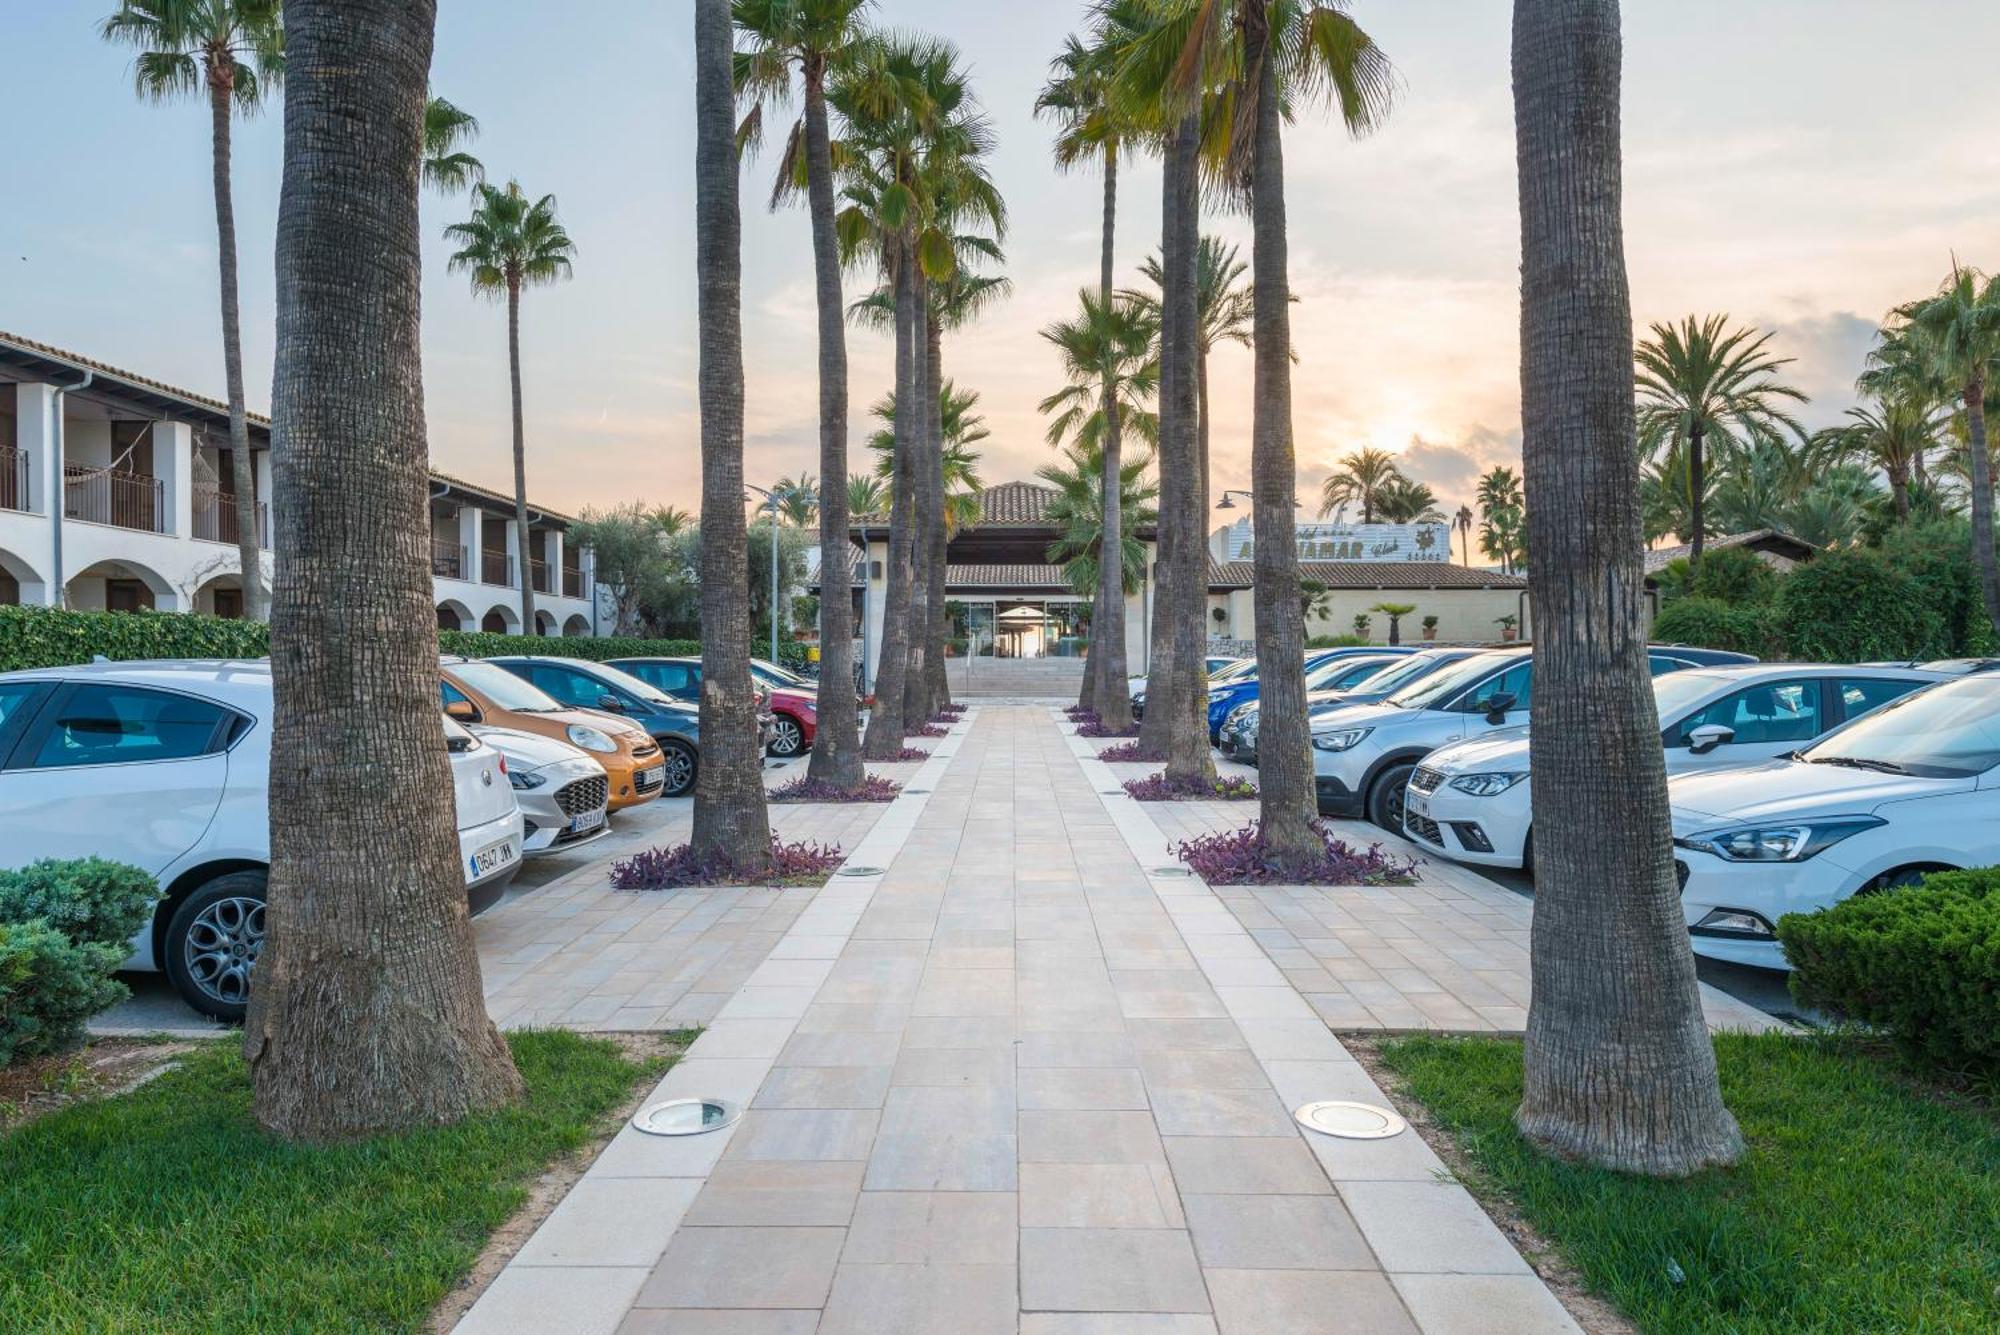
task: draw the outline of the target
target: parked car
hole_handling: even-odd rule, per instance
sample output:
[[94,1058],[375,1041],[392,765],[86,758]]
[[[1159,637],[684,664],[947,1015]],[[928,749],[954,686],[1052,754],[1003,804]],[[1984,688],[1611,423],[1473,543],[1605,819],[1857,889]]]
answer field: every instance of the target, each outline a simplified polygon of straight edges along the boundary
[[[1360,682],[1341,689],[1310,689],[1307,696],[1309,721],[1348,705],[1376,703],[1438,670],[1481,651],[1474,648],[1426,649],[1388,661],[1389,665],[1376,667]],[[1255,766],[1261,706],[1254,700],[1232,712],[1223,729],[1221,745],[1225,755],[1230,755],[1231,733],[1234,729],[1236,749],[1232,758]]]
[[645,730],[661,748],[664,771],[664,796],[671,798],[689,794],[695,785],[699,764],[699,709],[674,699],[628,673],[604,663],[551,656],[507,656],[486,661],[530,683],[562,704],[617,716]]
[[[1394,833],[1404,830],[1404,789],[1419,760],[1439,747],[1528,723],[1534,666],[1530,646],[1478,653],[1370,705],[1342,707],[1311,722],[1319,810],[1326,815],[1365,818]],[[1653,650],[1650,662],[1655,676],[1688,669],[1696,663],[1679,646]],[[1725,655],[1739,662],[1755,662],[1748,655]],[[1699,650],[1706,657],[1723,651]]]
[[[811,747],[816,727],[817,684],[804,681],[758,660],[752,660],[752,675],[760,690],[760,713],[765,716],[765,748],[769,754],[781,757],[797,756]],[[670,698],[699,708],[702,661],[695,657],[636,657],[609,660],[610,665],[634,676]],[[803,684],[788,684],[795,679]]]
[[[1211,682],[1215,681],[1219,673],[1235,664],[1252,662],[1232,655],[1208,655],[1204,661],[1205,669]],[[1144,693],[1148,680],[1147,675],[1136,675],[1128,678],[1128,695],[1135,699]]]
[[[1207,700],[1208,727],[1212,744],[1219,743],[1221,726],[1232,710],[1241,705],[1259,699],[1259,675],[1253,671],[1224,683],[1211,682]],[[1335,649],[1308,651],[1304,667],[1308,676],[1331,662],[1363,656],[1404,656],[1418,652],[1414,646],[1383,647],[1379,646],[1356,646]]]
[[[1750,766],[1784,754],[1883,704],[1944,678],[1940,674],[1908,669],[1789,664],[1690,669],[1657,677],[1653,682],[1669,774]],[[1443,747],[1425,756],[1410,778],[1405,800],[1405,833],[1430,852],[1467,863],[1518,868],[1532,861],[1531,794],[1528,730],[1503,731]]]
[[1826,908],[1850,896],[1904,887],[1935,870],[1987,867],[2000,859],[2000,676],[1980,672],[1906,695],[1840,728],[1794,755],[1753,768],[1676,776],[1669,783],[1676,861],[1685,918],[1696,954],[1775,969],[1789,968],[1774,932],[1781,915]]
[[[1383,654],[1331,660],[1308,672],[1305,681],[1309,708],[1315,697],[1335,696],[1382,673],[1386,668],[1417,655],[1400,656]],[[1225,757],[1252,765],[1256,763],[1255,737],[1258,702],[1253,700],[1235,707],[1225,719],[1218,733],[1218,747]]]
[[[1244,679],[1256,672],[1256,661],[1254,657],[1225,660],[1221,667],[1210,668],[1206,682],[1211,690],[1223,684]],[[1143,721],[1146,692],[1143,688],[1144,679],[1134,678],[1142,684],[1140,689],[1132,690],[1129,694],[1132,705],[1132,715],[1135,721]],[[1208,658],[1207,662],[1214,663],[1216,658]]]
[[[247,1003],[251,973],[264,941],[266,883],[270,857],[268,792],[272,688],[268,662],[190,660],[106,663],[0,674],[0,866],[21,866],[41,858],[98,856],[139,867],[157,879],[162,892],[149,923],[135,936],[125,969],[164,972],[189,1006],[220,1019],[240,1019]],[[454,783],[460,863],[474,912],[491,904],[521,864],[522,821],[499,754],[449,719],[440,718]]]
[[478,724],[467,729],[500,753],[523,820],[523,858],[532,858],[587,843],[607,834],[610,782],[607,772],[586,752],[570,744],[531,732]]
[[608,810],[614,812],[657,799],[666,787],[667,763],[660,746],[646,730],[618,716],[593,709],[572,708],[514,674],[487,661],[448,656],[441,660],[441,696],[446,714],[467,726],[482,724],[530,733],[581,748],[604,769],[609,784]]

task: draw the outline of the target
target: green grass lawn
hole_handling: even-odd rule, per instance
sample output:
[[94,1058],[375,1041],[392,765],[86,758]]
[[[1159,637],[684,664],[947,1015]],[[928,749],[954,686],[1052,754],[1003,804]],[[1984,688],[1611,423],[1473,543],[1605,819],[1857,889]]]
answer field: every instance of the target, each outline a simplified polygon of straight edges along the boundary
[[666,1064],[662,1058],[630,1059],[612,1043],[551,1030],[509,1037],[529,1092],[523,1105],[461,1124],[331,1149],[290,1147],[263,1134],[252,1121],[249,1076],[234,1042],[205,1046],[172,1071],[131,1093],[63,1109],[0,1139],[0,1329],[15,1330],[146,1331],[415,1330],[475,1259],[491,1232],[524,1202],[527,1185],[555,1159],[587,1142],[605,1118]]
[[1520,1041],[1415,1037],[1382,1043],[1382,1057],[1474,1162],[1467,1183],[1476,1193],[1508,1199],[1576,1268],[1592,1289],[1613,1301],[1647,1331],[2000,1331],[2000,1122],[1991,1109],[1924,1095],[1865,1049],[1841,1040],[1722,1034],[1716,1040],[1723,1091],[1747,1138],[1750,1152],[1738,1167],[1682,1182],[1649,1181],[1551,1161],[1530,1150],[1510,1121],[1522,1093]]

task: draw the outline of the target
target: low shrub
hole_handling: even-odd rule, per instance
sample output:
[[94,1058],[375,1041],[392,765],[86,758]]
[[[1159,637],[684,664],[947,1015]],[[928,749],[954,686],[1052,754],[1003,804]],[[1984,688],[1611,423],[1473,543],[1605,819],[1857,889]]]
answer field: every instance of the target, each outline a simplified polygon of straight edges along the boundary
[[1312,822],[1323,843],[1320,852],[1304,860],[1279,858],[1268,846],[1257,821],[1242,828],[1181,841],[1174,853],[1209,885],[1270,884],[1373,885],[1409,883],[1415,879],[1418,859],[1386,853],[1378,842],[1362,852],[1336,838],[1322,821]]
[[153,877],[138,868],[96,857],[70,860],[46,858],[17,870],[0,870],[0,923],[22,923],[37,919],[75,943],[124,947],[147,920],[160,891]]
[[838,848],[805,841],[785,844],[774,832],[771,839],[771,859],[768,871],[758,872],[744,868],[735,859],[714,850],[697,851],[691,843],[647,850],[613,864],[610,882],[615,889],[660,890],[702,886],[737,885],[814,885],[822,883],[841,863],[845,854]]
[[1128,722],[1118,727],[1113,727],[1093,715],[1088,718],[1080,721],[1076,730],[1076,736],[1090,739],[1135,737],[1139,730],[1135,723]]
[[905,730],[905,737],[932,738],[940,738],[946,736],[948,731],[947,727],[935,722],[923,722]]
[[1653,638],[1660,643],[1683,644],[1745,653],[1764,658],[1782,656],[1782,646],[1771,607],[1763,605],[1735,605],[1713,597],[1686,596],[1665,603],[1654,621]]
[[1739,606],[1767,604],[1775,599],[1780,583],[1779,573],[1754,552],[1740,547],[1727,547],[1706,550],[1698,568],[1691,569],[1684,558],[1671,563],[1653,578],[1669,598],[1682,596],[1713,599]]
[[1832,550],[1791,573],[1783,582],[1777,604],[1777,618],[1789,654],[1807,661],[1849,662],[1931,658],[1950,652],[1942,622],[1916,580],[1871,550]]
[[1373,642],[1367,636],[1355,634],[1310,636],[1305,643],[1305,647],[1309,650],[1370,646]]
[[1069,719],[1076,722],[1095,721],[1099,717],[1095,710],[1081,705],[1073,705],[1066,708],[1064,712]]
[[126,946],[74,941],[39,918],[20,922],[0,922],[0,1066],[72,1047],[82,1040],[85,1022],[97,1012],[127,996],[127,989],[111,975],[128,953]]
[[1891,527],[1883,536],[1880,551],[1883,560],[1915,581],[1927,609],[1938,618],[1941,636],[1936,648],[1939,655],[1988,655],[2000,648],[1991,620],[1985,614],[1972,554],[1970,524],[1955,519]]
[[1915,886],[1856,896],[1815,914],[1785,914],[1776,927],[1794,971],[1790,986],[1800,1002],[1883,1029],[1912,1059],[1948,1071],[2000,1074],[2000,867],[1982,870],[1933,874]]
[[930,752],[921,748],[904,745],[891,755],[876,762],[879,763],[902,763],[927,761],[930,757]]
[[1153,763],[1161,763],[1169,758],[1165,755],[1147,751],[1138,740],[1134,740],[1105,748],[1099,752],[1097,758],[1108,763],[1126,763],[1130,762]]
[[1129,796],[1140,801],[1203,800],[1223,799],[1232,800],[1255,799],[1259,794],[1255,785],[1241,778],[1215,777],[1203,780],[1183,777],[1170,780],[1163,771],[1141,779],[1127,781],[1122,785]]
[[902,786],[883,776],[867,775],[859,786],[851,790],[841,788],[826,780],[802,775],[796,779],[769,791],[768,801],[775,803],[841,803],[858,802],[879,803],[894,800]]

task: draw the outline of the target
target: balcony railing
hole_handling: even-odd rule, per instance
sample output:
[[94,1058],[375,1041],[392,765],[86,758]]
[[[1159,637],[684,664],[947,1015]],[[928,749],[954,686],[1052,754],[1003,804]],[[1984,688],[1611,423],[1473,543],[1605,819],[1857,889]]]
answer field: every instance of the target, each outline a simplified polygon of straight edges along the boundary
[[531,577],[534,590],[541,593],[552,593],[550,569],[545,561],[530,558]]
[[565,568],[563,572],[563,593],[565,597],[580,599],[584,597],[583,586],[583,575],[581,569]]
[[434,538],[431,545],[431,559],[434,576],[455,579],[465,579],[468,564],[466,548],[458,544]]
[[[239,541],[240,525],[236,494],[211,485],[196,484],[192,492],[193,536],[199,540],[235,545]],[[259,501],[255,506],[258,547],[270,549],[268,503]]]
[[111,525],[143,532],[166,533],[162,480],[122,470],[101,470],[68,464],[65,468],[65,517],[79,521]]
[[23,511],[31,509],[31,496],[28,452],[11,446],[0,446],[0,509]]
[[482,582],[489,585],[514,587],[514,570],[512,557],[505,552],[483,551],[481,555],[480,576]]

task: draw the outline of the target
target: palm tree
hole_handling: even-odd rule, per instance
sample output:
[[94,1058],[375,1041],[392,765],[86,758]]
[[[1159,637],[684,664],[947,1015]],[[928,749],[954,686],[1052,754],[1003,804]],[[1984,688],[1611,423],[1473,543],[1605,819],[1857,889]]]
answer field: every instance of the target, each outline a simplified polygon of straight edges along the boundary
[[[1215,235],[1202,235],[1194,256],[1196,383],[1196,412],[1201,514],[1208,513],[1210,432],[1209,355],[1227,341],[1248,347],[1253,345],[1254,294],[1244,279],[1249,266],[1238,258],[1238,248]],[[1166,276],[1159,256],[1148,256],[1140,270],[1159,292],[1130,294],[1158,308],[1166,290]]]
[[1380,499],[1385,489],[1395,483],[1406,481],[1393,454],[1377,448],[1365,447],[1341,458],[1322,486],[1322,501],[1319,512],[1322,518],[1347,505],[1357,503],[1362,507],[1362,524],[1374,524]]
[[1938,380],[1954,386],[1961,401],[1968,447],[1973,556],[1988,616],[2000,629],[2000,569],[1994,551],[1993,480],[1985,417],[1989,381],[1995,361],[2000,359],[2000,280],[1957,265],[1935,296],[1899,307],[1893,317]]
[[1649,337],[1636,349],[1639,448],[1648,457],[1685,443],[1693,503],[1688,560],[1691,570],[1699,567],[1704,541],[1705,451],[1711,444],[1720,449],[1739,449],[1757,440],[1786,434],[1803,441],[1807,433],[1781,406],[1783,400],[1805,403],[1807,395],[1776,377],[1792,359],[1776,357],[1765,349],[1771,334],[1748,328],[1730,329],[1727,314],[1703,318],[1687,317],[1677,326],[1654,323]]
[[743,467],[744,391],[741,327],[740,213],[732,67],[733,28],[729,0],[694,0],[698,336],[698,380],[702,468],[700,610],[703,685],[699,724],[703,753],[694,796],[691,842],[695,850],[725,858],[738,867],[757,874],[769,865],[771,838],[763,784],[756,697],[750,672],[751,641]]
[[1535,615],[1532,749],[1536,887],[1523,1101],[1514,1119],[1523,1136],[1561,1158],[1628,1172],[1680,1176],[1740,1157],[1743,1141],[1722,1100],[1674,875],[1663,758],[1646,651],[1630,308],[1621,231],[1619,0],[1515,0],[1513,46],[1521,231],[1523,457],[1528,491],[1536,496],[1535,559],[1528,574]]
[[276,87],[283,74],[285,38],[280,0],[124,0],[100,28],[103,39],[139,49],[133,65],[137,94],[158,103],[205,92],[210,108],[212,185],[218,241],[220,302],[238,555],[246,618],[262,621],[268,616],[257,512],[255,473],[249,440],[242,359],[237,243],[230,175],[232,115],[256,113],[266,91]]
[[[1061,452],[1066,463],[1043,465],[1036,474],[1058,492],[1048,509],[1046,518],[1061,531],[1046,551],[1049,561],[1062,567],[1066,581],[1077,594],[1095,599],[1102,594],[1104,552],[1111,546],[1104,497],[1101,449],[1075,441]],[[1157,520],[1151,504],[1158,496],[1158,486],[1145,478],[1153,462],[1149,455],[1127,461],[1121,469],[1119,507],[1129,510],[1133,527],[1122,530],[1117,544],[1121,559],[1111,576],[1122,597],[1137,592],[1145,569],[1146,548],[1132,532]],[[1093,637],[1097,636],[1101,609],[1093,609]]]
[[803,528],[813,523],[819,512],[819,500],[816,479],[809,473],[803,473],[797,478],[783,477],[773,484],[772,491],[777,498],[778,511],[782,519],[795,527]]
[[1520,479],[1510,468],[1497,466],[1479,480],[1477,499],[1481,512],[1481,548],[1484,555],[1501,563],[1504,572],[1512,574],[1524,553],[1525,509]]
[[1914,396],[1879,398],[1873,404],[1848,409],[1845,423],[1817,431],[1811,439],[1811,453],[1820,461],[1861,463],[1883,472],[1891,489],[1894,511],[1898,524],[1910,522],[1912,483],[1926,476],[1930,455],[1944,446],[1944,422],[1937,402]]
[[442,97],[432,95],[427,99],[424,115],[424,145],[422,171],[424,183],[444,194],[454,195],[485,182],[484,164],[462,146],[479,136],[479,124],[473,116]]
[[521,620],[524,634],[536,635],[533,566],[539,559],[531,544],[525,468],[525,444],[519,333],[521,297],[526,287],[552,284],[570,277],[575,246],[557,218],[553,194],[530,201],[515,180],[502,189],[482,182],[475,188],[473,213],[467,221],[448,226],[444,234],[462,247],[449,258],[449,271],[467,273],[474,294],[507,303],[516,525],[520,557]]
[[[287,1139],[329,1143],[450,1123],[516,1101],[524,1089],[500,1034],[487,1016],[458,848],[449,761],[439,732],[436,628],[427,549],[428,475],[420,341],[419,170],[424,79],[431,55],[430,10],[398,0],[287,0],[292,79],[275,258],[277,308],[273,414],[289,483],[273,497],[283,548],[271,612],[273,708],[270,853],[266,936],[243,1036],[258,1124]],[[393,931],[356,931],[359,923],[394,924]]]
[[[976,496],[984,487],[976,468],[981,455],[970,447],[990,437],[984,416],[976,410],[980,399],[978,391],[963,389],[947,378],[940,387],[938,417],[943,444],[942,465],[948,506],[959,496]],[[875,494],[885,495],[894,475],[894,430],[897,408],[893,393],[875,404],[870,411],[884,425],[872,433],[867,444],[876,457],[875,477],[869,479]]]
[[1462,560],[1465,565],[1470,566],[1470,535],[1476,516],[1469,505],[1461,505],[1453,518],[1453,523],[1459,534],[1462,552]]
[[1374,499],[1383,522],[1394,524],[1445,523],[1445,516],[1437,504],[1435,494],[1429,486],[1399,475],[1377,491]]
[[[773,192],[772,205],[794,196],[803,179],[811,227],[818,326],[820,475],[830,480],[848,476],[848,372],[839,239],[836,228],[836,181],[828,89],[829,75],[852,57],[863,38],[868,0],[736,0],[733,17],[745,46],[738,59],[739,94],[753,100],[746,139],[753,142],[762,126],[764,102],[789,103],[795,69],[804,113],[788,133]],[[817,723],[808,776],[851,792],[867,777],[860,753],[858,708],[851,686],[854,674],[852,608],[845,598],[821,597],[821,683],[817,692]],[[838,487],[830,486],[819,507],[822,570],[844,569],[849,557],[850,507]]]
[[1400,646],[1400,620],[1416,611],[1415,604],[1384,602],[1373,606],[1368,610],[1384,614],[1389,622],[1387,643],[1392,646]]

